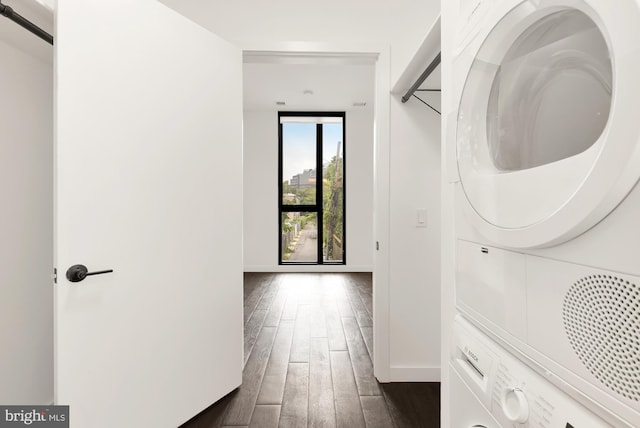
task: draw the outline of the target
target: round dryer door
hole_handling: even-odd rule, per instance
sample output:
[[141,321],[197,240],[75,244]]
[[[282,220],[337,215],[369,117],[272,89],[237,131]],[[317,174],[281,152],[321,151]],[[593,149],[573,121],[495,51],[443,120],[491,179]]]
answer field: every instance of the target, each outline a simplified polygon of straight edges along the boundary
[[551,246],[573,238],[593,226],[618,205],[634,186],[640,175],[640,54],[637,41],[637,30],[640,26],[640,8],[636,0],[621,0],[612,8],[609,0],[546,0],[508,1],[498,2],[485,20],[484,31],[477,35],[484,41],[469,45],[466,54],[473,56],[459,104],[456,136],[458,170],[467,203],[468,218],[480,232],[493,242],[515,248]]

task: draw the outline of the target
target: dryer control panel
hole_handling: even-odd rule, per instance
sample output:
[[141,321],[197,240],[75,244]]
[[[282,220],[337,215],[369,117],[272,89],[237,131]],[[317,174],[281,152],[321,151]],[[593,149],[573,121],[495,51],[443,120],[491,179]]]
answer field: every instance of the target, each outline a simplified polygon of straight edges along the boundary
[[[453,365],[478,398],[487,408],[502,427],[545,428],[580,428],[584,427],[597,428],[611,426],[534,371],[513,355],[495,343],[459,315],[454,324],[454,341],[455,345]],[[475,355],[480,354],[481,367],[472,367],[479,365],[469,355],[470,350]],[[471,368],[465,370],[465,364]]]

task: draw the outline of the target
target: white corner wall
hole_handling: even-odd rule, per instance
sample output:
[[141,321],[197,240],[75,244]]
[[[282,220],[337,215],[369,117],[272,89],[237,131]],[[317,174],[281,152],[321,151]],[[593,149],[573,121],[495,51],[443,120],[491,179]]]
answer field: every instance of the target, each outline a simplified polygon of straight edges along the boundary
[[[53,148],[53,78],[52,65],[27,53],[14,45],[6,43],[0,39],[0,56],[2,60],[0,79],[3,83],[3,92],[0,98],[0,195],[2,202],[0,213],[0,404],[50,404],[53,400],[53,289],[51,277],[53,262],[52,182]],[[25,30],[21,30],[25,37],[33,37]]]
[[[298,266],[278,266],[278,125],[277,111],[244,111],[244,144],[243,148],[244,182],[244,270],[254,272],[271,272],[299,270]],[[346,266],[305,266],[301,268],[306,271],[361,271],[370,272],[373,268],[373,112],[369,110],[346,112],[346,211],[346,240],[347,262]]]
[[[403,104],[399,95],[391,95],[390,178],[390,377],[390,381],[440,381],[440,188],[441,184],[440,149],[440,116],[422,104],[413,100]],[[426,210],[426,227],[417,227],[417,210]]]

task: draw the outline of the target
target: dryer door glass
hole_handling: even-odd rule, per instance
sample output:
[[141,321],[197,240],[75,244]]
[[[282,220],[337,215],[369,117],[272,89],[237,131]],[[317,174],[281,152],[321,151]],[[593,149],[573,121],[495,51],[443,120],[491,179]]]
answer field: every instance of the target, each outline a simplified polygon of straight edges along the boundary
[[487,115],[487,140],[491,159],[495,168],[504,172],[532,168],[567,158],[583,152],[596,142],[606,125],[611,104],[612,84],[612,68],[606,41],[595,23],[583,12],[573,9],[566,9],[547,15],[530,26],[517,38],[506,52],[497,69],[489,95]]
[[549,218],[574,195],[590,172],[602,148],[602,136],[610,117],[613,80],[609,45],[599,27],[585,11],[574,8],[541,6],[536,1],[525,1],[505,15],[494,26],[476,51],[469,47],[469,54],[474,55],[466,79],[459,106],[457,129],[457,154],[460,177],[468,201],[485,222],[504,229],[518,229],[537,224]]
[[[469,222],[488,241],[512,248],[526,248],[552,246],[576,237],[598,223],[616,207],[637,184],[640,176],[640,121],[637,114],[640,95],[640,46],[637,42],[640,14],[637,1],[612,2],[608,1],[544,0],[491,1],[491,8],[478,24],[473,37],[455,45],[453,52],[453,95],[460,93],[457,115],[455,140],[458,171],[463,198],[459,200]],[[464,79],[462,90],[458,91],[460,79]]]

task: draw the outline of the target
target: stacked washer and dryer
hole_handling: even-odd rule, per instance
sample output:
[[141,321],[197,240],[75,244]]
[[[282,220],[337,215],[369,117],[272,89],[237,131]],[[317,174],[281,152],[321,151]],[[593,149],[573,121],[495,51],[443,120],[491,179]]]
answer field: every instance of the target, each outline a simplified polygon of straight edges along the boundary
[[455,111],[449,112],[457,128],[446,131],[454,158],[449,160],[450,181],[456,188],[456,305],[460,315],[454,327],[455,347],[451,363],[453,428],[474,426],[499,427],[640,427],[640,184],[640,19],[640,0],[459,0],[461,13],[453,58]]

